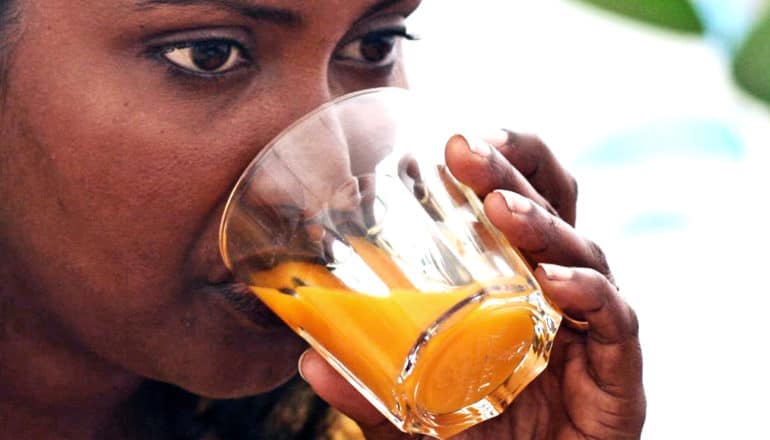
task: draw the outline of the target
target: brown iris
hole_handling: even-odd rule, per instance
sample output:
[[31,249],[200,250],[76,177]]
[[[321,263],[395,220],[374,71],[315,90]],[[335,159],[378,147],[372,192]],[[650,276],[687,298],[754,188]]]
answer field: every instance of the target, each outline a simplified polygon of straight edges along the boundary
[[204,71],[215,71],[225,65],[230,58],[233,48],[232,44],[226,42],[216,41],[210,42],[203,42],[193,45],[190,50],[192,61],[196,67]]
[[395,39],[393,36],[381,35],[373,35],[362,38],[360,50],[362,56],[366,61],[375,63],[386,59],[392,51],[395,44]]

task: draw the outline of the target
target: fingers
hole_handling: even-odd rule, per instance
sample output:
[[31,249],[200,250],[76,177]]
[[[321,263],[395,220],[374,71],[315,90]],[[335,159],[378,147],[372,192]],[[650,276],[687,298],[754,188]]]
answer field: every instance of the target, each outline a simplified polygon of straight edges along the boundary
[[505,191],[495,191],[484,198],[484,209],[491,222],[505,235],[511,245],[523,251],[535,263],[549,262],[562,265],[593,268],[611,279],[610,269],[603,253],[597,245],[577,234],[574,228],[560,218],[553,215],[533,201],[513,192]]
[[560,163],[554,154],[538,136],[519,134],[506,130],[507,137],[504,143],[496,143],[495,145],[502,154],[514,167],[518,169],[539,193],[543,195],[566,222],[574,226],[576,214],[577,182]]
[[630,432],[637,439],[645,420],[646,402],[642,378],[642,357],[638,334],[638,323],[635,313],[619,296],[614,286],[602,275],[592,269],[578,269],[552,265],[542,264],[535,270],[535,276],[551,300],[563,310],[589,322],[590,328],[586,336],[570,338],[561,367],[563,380],[562,393],[570,418],[582,432],[592,432],[596,438],[627,438]]
[[619,296],[615,287],[601,274],[591,269],[581,268],[571,268],[541,263],[535,271],[535,275],[543,290],[555,304],[571,316],[588,321],[590,327],[587,336],[586,352],[594,381],[609,391],[620,392],[632,389],[636,392],[636,385],[641,384],[641,354],[638,337],[638,322],[635,313]]
[[367,440],[401,440],[409,438],[397,429],[340,375],[314,350],[308,349],[300,358],[298,365],[301,376],[313,389],[316,394],[339,411],[356,421],[365,433]]
[[575,225],[577,189],[575,181],[558,162],[550,150],[535,137],[502,133],[505,137],[501,139],[492,139],[488,140],[497,148],[491,148],[487,141],[468,139],[460,135],[453,136],[447,143],[446,154],[446,162],[455,177],[471,187],[481,197],[495,189],[503,189],[513,191],[530,198],[550,212],[559,215],[569,224]]
[[451,137],[447,143],[445,154],[446,163],[453,175],[468,186],[481,197],[496,189],[503,189],[516,192],[533,200],[555,214],[557,213],[546,199],[528,182],[526,178],[509,163],[501,154],[485,141],[479,140],[469,140],[460,134]]
[[618,295],[615,287],[601,274],[594,270],[585,268],[571,268],[550,264],[540,264],[535,272],[536,277],[543,282],[542,286],[548,293],[550,298],[565,311],[569,311],[577,316],[587,320],[591,325],[590,336],[599,342],[606,344],[613,344],[622,342],[630,337],[638,336],[638,322],[632,310]]

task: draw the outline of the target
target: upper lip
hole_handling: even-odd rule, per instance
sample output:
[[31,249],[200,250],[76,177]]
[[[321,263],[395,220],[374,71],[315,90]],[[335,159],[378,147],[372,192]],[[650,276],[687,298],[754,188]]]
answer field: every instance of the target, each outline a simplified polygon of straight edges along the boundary
[[209,272],[207,278],[208,283],[215,285],[228,283],[232,283],[234,280],[234,276],[232,272],[225,266],[223,262],[219,262],[218,264],[213,265],[213,268]]
[[233,272],[227,268],[222,260],[219,259],[211,265],[207,277],[208,284],[235,310],[241,313],[245,316],[253,323],[262,328],[270,328],[284,324],[250,289],[248,285],[237,278]]
[[218,296],[228,304],[228,308],[237,312],[242,316],[246,317],[250,322],[261,328],[272,328],[285,325],[251,290],[247,284],[236,282],[222,283],[216,285],[210,286],[207,290],[211,292],[216,292]]

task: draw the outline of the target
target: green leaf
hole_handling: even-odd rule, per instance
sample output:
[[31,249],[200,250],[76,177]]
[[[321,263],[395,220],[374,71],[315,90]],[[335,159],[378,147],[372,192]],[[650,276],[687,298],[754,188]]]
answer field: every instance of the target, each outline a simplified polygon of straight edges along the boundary
[[758,23],[738,50],[733,60],[733,73],[738,85],[754,96],[770,104],[770,15],[767,15]]
[[703,25],[691,3],[686,0],[579,0],[635,19],[674,30],[685,32],[702,34],[704,29]]

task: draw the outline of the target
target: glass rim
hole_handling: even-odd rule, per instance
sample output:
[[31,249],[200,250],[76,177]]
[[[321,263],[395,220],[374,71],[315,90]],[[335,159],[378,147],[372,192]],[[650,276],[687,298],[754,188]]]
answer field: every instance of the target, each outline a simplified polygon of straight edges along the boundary
[[339,96],[312,109],[283,129],[266,144],[245,167],[230,191],[220,220],[218,239],[218,244],[220,255],[227,269],[233,271],[233,266],[227,253],[226,232],[226,226],[230,216],[233,203],[240,191],[251,170],[257,165],[272,148],[284,138],[286,134],[321,113],[344,102],[366,95],[371,95],[390,92],[407,95],[410,90],[400,87],[388,86],[386,87],[369,88],[352,92]]

